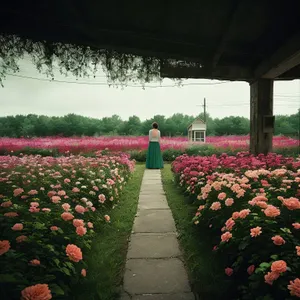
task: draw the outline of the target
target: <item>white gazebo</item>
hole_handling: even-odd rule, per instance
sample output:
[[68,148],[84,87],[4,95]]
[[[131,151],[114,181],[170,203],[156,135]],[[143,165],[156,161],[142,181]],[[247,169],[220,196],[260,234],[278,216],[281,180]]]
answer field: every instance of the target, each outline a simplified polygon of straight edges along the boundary
[[188,138],[190,142],[206,142],[206,123],[200,119],[195,119],[192,124],[191,123],[188,127]]

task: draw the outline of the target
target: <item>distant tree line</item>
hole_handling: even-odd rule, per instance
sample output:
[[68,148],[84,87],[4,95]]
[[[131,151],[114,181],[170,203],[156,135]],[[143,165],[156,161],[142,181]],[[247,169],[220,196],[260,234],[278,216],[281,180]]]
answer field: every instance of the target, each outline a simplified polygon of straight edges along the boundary
[[[123,120],[117,115],[100,119],[92,118],[71,114],[61,117],[52,117],[41,115],[33,115],[35,114],[0,117],[0,137],[34,137],[57,136],[63,136],[67,137],[74,136],[132,135],[135,136],[148,134],[149,129],[154,121],[158,122],[163,136],[187,136],[187,126],[192,123],[195,118],[194,116],[185,115],[178,113],[168,118],[162,115],[155,115],[153,118],[141,121],[139,117],[134,115],[127,120]],[[245,135],[249,133],[250,127],[249,119],[243,117],[231,116],[220,119],[218,118],[212,118],[209,114],[206,116],[207,124],[207,134],[216,136],[227,135]],[[275,134],[280,135],[299,136],[300,108],[297,113],[290,115],[280,115],[276,116],[275,127]],[[203,113],[198,116],[203,120]]]

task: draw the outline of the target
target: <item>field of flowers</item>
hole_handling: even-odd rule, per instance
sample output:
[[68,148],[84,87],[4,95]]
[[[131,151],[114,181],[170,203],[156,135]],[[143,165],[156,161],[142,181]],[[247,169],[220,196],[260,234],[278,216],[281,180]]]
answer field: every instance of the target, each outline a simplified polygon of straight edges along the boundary
[[[142,151],[148,148],[148,137],[144,136],[140,137],[89,137],[67,138],[50,137],[46,138],[33,138],[29,139],[21,138],[0,138],[0,153],[8,153],[25,150],[25,148],[38,149],[50,149],[55,150],[60,153],[64,153],[68,151],[74,154],[92,152],[100,150],[108,149],[111,151],[124,151],[137,150]],[[206,145],[212,145],[215,149],[246,151],[249,147],[249,136],[222,136],[220,137],[207,137],[207,141]],[[183,137],[177,137],[171,138],[163,137],[161,143],[161,147],[163,151],[171,149],[179,150],[183,151],[194,144],[188,142],[187,138]],[[290,148],[299,148],[299,140],[281,136],[275,136],[273,142],[275,149]],[[204,145],[202,144],[196,143],[195,145]]]
[[193,221],[197,226],[203,226],[209,229],[214,241],[211,249],[224,263],[222,271],[228,278],[228,286],[234,291],[231,299],[293,299],[300,298],[300,174],[300,159],[287,158],[274,154],[255,157],[246,153],[240,153],[235,156],[222,155],[221,157],[212,156],[208,157],[190,157],[186,155],[179,157],[173,162],[172,167],[177,183],[181,186],[183,192],[198,204]]
[[0,245],[0,283],[1,299],[21,299],[25,300],[40,299],[44,300],[53,299],[66,299],[71,292],[71,286],[89,276],[85,261],[87,253],[90,248],[94,233],[93,228],[103,227],[104,222],[110,222],[109,212],[117,203],[121,193],[135,167],[134,162],[125,154],[110,156],[97,153],[95,158],[87,158],[77,155],[63,156],[58,158],[35,156],[0,156],[0,232],[1,236]]

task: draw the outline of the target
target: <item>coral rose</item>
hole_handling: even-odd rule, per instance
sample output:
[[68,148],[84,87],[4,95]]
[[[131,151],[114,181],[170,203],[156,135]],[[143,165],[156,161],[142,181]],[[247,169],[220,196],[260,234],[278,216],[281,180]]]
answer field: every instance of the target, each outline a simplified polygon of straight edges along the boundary
[[37,266],[40,265],[40,261],[36,259],[34,259],[30,261],[29,264],[33,266]]
[[83,214],[85,212],[85,208],[84,207],[80,205],[76,205],[75,210],[77,213]]
[[88,222],[87,225],[89,228],[93,228],[93,223],[92,222]]
[[59,228],[56,226],[51,226],[50,229],[52,231],[57,231]]
[[274,244],[279,246],[285,244],[285,241],[281,236],[277,235],[273,237],[272,238]]
[[74,219],[73,222],[73,224],[75,227],[84,226],[84,221],[80,219]]
[[22,236],[18,236],[16,239],[16,242],[19,243],[21,243],[27,240],[27,236],[23,235],[20,235]]
[[62,219],[66,221],[68,221],[74,219],[74,217],[71,213],[65,212],[61,214]]
[[61,197],[59,196],[52,196],[51,199],[52,202],[56,204],[60,202],[61,201]]
[[8,252],[10,248],[10,244],[8,240],[1,240],[0,243],[0,255],[2,255],[7,252]]
[[24,191],[22,188],[18,188],[13,191],[13,195],[16,197],[22,194]]
[[1,207],[7,208],[11,206],[12,206],[13,203],[11,201],[8,201],[1,203]]
[[225,205],[228,206],[232,206],[234,204],[234,200],[231,198],[229,198],[225,200]]
[[297,255],[300,256],[300,246],[296,246],[295,249],[296,247]]
[[294,281],[290,281],[290,285],[288,285],[288,289],[290,290],[290,294],[293,296],[299,297],[300,299],[300,278],[296,278]]
[[62,207],[65,211],[69,211],[71,207],[70,204],[66,203],[64,203],[63,205],[62,203]]
[[300,229],[300,223],[293,223],[292,225],[294,228],[295,229]]
[[272,272],[281,273],[286,272],[287,268],[287,266],[286,262],[282,260],[277,260],[279,261],[274,261],[271,266],[271,270]]
[[251,237],[255,237],[259,236],[262,232],[261,230],[262,228],[258,226],[259,227],[252,228],[250,231],[250,233]]
[[76,231],[77,235],[82,236],[86,234],[87,230],[85,227],[81,226],[80,226],[76,228]]
[[300,203],[299,199],[292,197],[291,198],[285,199],[283,201],[283,205],[284,205],[290,210],[295,210],[300,209]]
[[223,242],[227,242],[232,238],[232,234],[229,232],[225,232],[225,233],[221,235],[221,241]]
[[84,277],[86,277],[87,271],[86,273],[86,269],[82,269],[81,271],[81,275]]
[[66,248],[66,253],[70,260],[74,261],[75,262],[80,262],[78,261],[82,260],[82,252],[80,248],[73,244],[68,244]]
[[221,209],[221,203],[219,202],[213,202],[210,208],[212,210],[216,210],[214,211],[219,210]]
[[23,224],[21,223],[16,223],[11,229],[15,231],[19,231],[23,230]]
[[18,213],[14,212],[8,212],[3,215],[6,217],[10,217],[11,218],[19,216],[18,215]]
[[280,275],[279,273],[275,272],[268,272],[264,277],[265,281],[267,284],[272,285],[274,280],[278,279]]
[[227,196],[226,193],[223,192],[219,194],[218,197],[219,200],[224,200],[226,197]]
[[265,208],[264,213],[267,217],[271,217],[273,218],[280,215],[280,210],[276,207],[272,205],[268,205],[266,209]]
[[47,284],[37,284],[33,286],[30,286],[21,291],[21,296],[22,294],[21,300],[48,300],[52,299],[51,291],[50,290]]

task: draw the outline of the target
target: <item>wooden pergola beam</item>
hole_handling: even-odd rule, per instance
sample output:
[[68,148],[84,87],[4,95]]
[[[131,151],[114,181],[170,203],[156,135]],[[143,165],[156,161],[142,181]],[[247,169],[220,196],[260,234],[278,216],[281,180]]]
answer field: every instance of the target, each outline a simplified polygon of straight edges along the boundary
[[221,57],[226,47],[228,41],[230,37],[231,30],[233,26],[236,15],[240,6],[243,1],[242,1],[237,0],[232,3],[232,6],[229,14],[228,21],[226,28],[217,47],[212,60],[212,68],[215,68],[218,64]]
[[255,78],[260,78],[275,79],[279,77],[283,74],[300,64],[300,32],[295,35],[286,41],[283,46],[276,50],[270,57],[266,59],[255,69],[254,74]]

